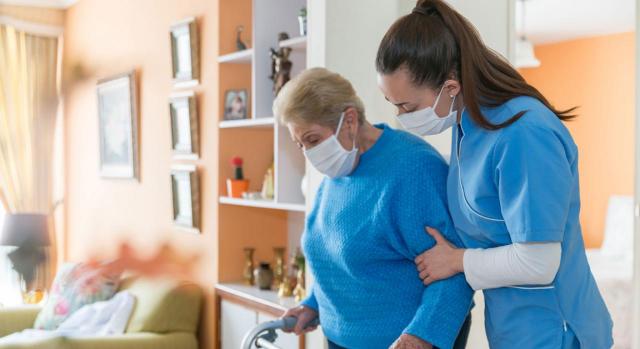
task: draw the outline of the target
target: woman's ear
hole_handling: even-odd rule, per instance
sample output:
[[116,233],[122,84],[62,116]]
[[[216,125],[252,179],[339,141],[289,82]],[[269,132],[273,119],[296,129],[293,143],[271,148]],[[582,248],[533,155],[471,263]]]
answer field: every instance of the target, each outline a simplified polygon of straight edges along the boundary
[[359,114],[356,108],[352,107],[348,107],[344,112],[344,120],[343,122],[348,125],[352,128],[357,127],[358,123]]
[[352,138],[355,138],[359,130],[359,121],[358,123],[359,114],[356,108],[352,107],[348,107],[344,112],[344,119],[343,123],[348,125],[349,133]]
[[451,97],[456,96],[461,92],[461,86],[459,81],[454,79],[450,79],[445,81],[444,86],[444,90],[445,88],[444,94]]

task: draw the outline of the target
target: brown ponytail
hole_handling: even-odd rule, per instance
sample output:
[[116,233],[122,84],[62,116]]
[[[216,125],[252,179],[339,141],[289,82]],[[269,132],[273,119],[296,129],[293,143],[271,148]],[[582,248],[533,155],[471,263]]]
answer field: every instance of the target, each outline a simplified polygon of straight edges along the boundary
[[576,108],[557,111],[537,89],[527,83],[524,79],[502,56],[484,45],[478,32],[469,21],[441,0],[419,0],[413,12],[397,20],[386,33],[379,46],[376,61],[376,68],[379,73],[388,74],[395,72],[399,68],[406,68],[413,78],[413,83],[419,86],[426,86],[437,88],[453,75],[459,79],[466,108],[475,122],[482,127],[489,130],[497,130],[508,126],[517,121],[527,111],[520,111],[503,123],[495,124],[488,121],[481,113],[480,106],[496,107],[517,96],[529,96],[539,100],[562,120],[569,120],[575,117],[572,113]]

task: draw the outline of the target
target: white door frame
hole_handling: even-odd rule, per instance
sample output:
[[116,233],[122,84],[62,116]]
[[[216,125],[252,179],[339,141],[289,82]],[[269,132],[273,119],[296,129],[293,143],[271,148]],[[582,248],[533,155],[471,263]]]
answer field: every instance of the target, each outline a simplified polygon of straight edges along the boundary
[[638,108],[638,102],[640,99],[640,89],[636,87],[640,86],[640,36],[637,34],[640,27],[640,0],[636,0],[636,33],[635,37],[636,47],[635,53],[636,71],[635,83],[636,89],[635,102],[635,147],[634,202],[634,239],[633,292],[633,307],[632,328],[636,330],[632,331],[632,348],[640,349],[640,331],[636,331],[640,327],[640,240],[639,236],[640,230],[640,108]]

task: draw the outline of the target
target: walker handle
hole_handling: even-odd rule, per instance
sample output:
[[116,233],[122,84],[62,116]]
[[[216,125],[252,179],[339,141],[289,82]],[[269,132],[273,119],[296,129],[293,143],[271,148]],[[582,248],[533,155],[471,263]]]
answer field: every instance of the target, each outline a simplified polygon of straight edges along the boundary
[[[282,318],[283,324],[282,329],[285,330],[293,330],[297,322],[297,318],[292,316]],[[314,327],[319,325],[319,319],[317,316],[316,318],[307,323],[304,327],[305,329],[310,327]]]

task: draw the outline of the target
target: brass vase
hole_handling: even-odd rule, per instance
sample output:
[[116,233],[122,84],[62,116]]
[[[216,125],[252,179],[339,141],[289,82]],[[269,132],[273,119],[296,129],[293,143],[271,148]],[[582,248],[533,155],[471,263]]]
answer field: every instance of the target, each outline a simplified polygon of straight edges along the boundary
[[255,284],[254,279],[254,266],[253,257],[255,249],[253,248],[244,248],[245,260],[245,264],[243,272],[243,277],[245,284],[252,286]]
[[297,275],[297,284],[293,292],[293,294],[295,297],[295,301],[298,302],[302,301],[306,296],[305,284],[305,280],[304,269],[299,269]]
[[291,297],[293,294],[293,288],[291,284],[290,279],[287,275],[285,275],[282,282],[279,287],[278,291],[278,295],[280,298]]
[[285,275],[284,256],[285,248],[281,247],[275,247],[274,250],[274,260],[275,258],[274,265],[275,265],[274,270],[274,288],[278,290],[282,283]]

